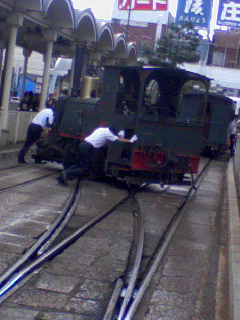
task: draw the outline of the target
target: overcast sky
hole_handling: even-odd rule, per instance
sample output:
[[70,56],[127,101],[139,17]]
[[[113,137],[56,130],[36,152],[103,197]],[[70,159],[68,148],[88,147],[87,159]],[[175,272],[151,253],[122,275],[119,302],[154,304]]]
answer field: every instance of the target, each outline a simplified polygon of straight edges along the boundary
[[[91,8],[95,16],[99,19],[110,20],[111,18],[112,10],[114,1],[119,1],[117,0],[72,0],[73,3],[75,7],[80,9]],[[170,10],[175,12],[176,10],[176,0],[169,0],[170,2]]]
[[[72,0],[74,7],[78,9],[82,9],[91,8],[94,14],[97,19],[111,20],[112,10],[114,1],[119,1],[117,0]],[[212,17],[210,25],[210,37],[211,39],[214,32],[213,30],[217,27],[216,26],[217,12],[219,0],[213,0],[213,10]],[[175,18],[176,14],[177,4],[177,0],[169,0],[169,8],[171,13]],[[204,0],[207,1],[211,1],[209,0]]]
[[[111,19],[112,10],[114,1],[119,1],[117,0],[72,0],[75,7],[80,9],[91,8],[96,18],[100,19],[109,20]],[[175,17],[177,5],[177,0],[169,0],[169,5],[170,11],[173,15]],[[213,12],[213,16],[215,16],[216,16],[216,12],[219,0],[214,0]],[[217,18],[214,17],[213,21]],[[205,1],[209,1],[211,0],[207,0]]]

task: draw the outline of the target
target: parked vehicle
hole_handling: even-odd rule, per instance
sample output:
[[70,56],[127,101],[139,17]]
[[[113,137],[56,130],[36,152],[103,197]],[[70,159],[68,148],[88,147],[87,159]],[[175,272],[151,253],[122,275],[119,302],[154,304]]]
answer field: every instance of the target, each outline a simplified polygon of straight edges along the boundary
[[10,97],[9,104],[9,109],[10,111],[17,110],[19,105],[20,101],[18,97]]
[[14,102],[19,103],[20,101],[21,100],[17,97],[11,97],[10,100],[10,102]]

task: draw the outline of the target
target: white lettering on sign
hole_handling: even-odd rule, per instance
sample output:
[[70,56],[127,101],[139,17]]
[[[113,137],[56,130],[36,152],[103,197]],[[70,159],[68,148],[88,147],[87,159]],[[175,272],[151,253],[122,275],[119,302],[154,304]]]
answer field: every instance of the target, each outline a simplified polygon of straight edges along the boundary
[[124,8],[127,4],[128,0],[123,0],[122,3],[119,4],[119,8],[120,10]]
[[153,10],[156,10],[157,6],[157,4],[166,5],[167,4],[167,0],[153,0]]
[[137,2],[137,4],[150,4],[150,0],[136,0]]
[[190,12],[194,13],[196,15],[201,14],[199,15],[203,15],[203,9],[202,4],[203,6],[203,0],[186,0],[185,9],[184,8],[184,13],[186,13],[186,14]]
[[221,15],[221,20],[225,20],[240,21],[240,4],[238,3],[231,2],[229,3],[224,3],[223,6],[224,7],[222,12]]
[[118,6],[119,10],[130,10],[128,9],[137,10],[166,10],[167,8],[168,0],[118,0]]

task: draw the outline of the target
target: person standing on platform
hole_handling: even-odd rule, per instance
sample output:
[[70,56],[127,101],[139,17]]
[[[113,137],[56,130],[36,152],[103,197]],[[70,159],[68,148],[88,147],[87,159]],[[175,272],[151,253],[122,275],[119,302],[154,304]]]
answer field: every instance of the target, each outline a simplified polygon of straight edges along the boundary
[[109,141],[113,142],[117,141],[125,143],[134,143],[139,138],[135,135],[130,139],[126,139],[122,137],[122,130],[117,134],[116,128],[112,127],[108,128],[106,127],[101,127],[92,132],[92,134],[85,138],[85,140],[80,143],[77,153],[75,163],[74,165],[61,172],[61,174],[56,178],[59,184],[63,185],[67,185],[67,180],[73,180],[77,178],[81,179],[88,174],[92,172],[92,154],[94,149],[98,149],[105,145]]
[[239,116],[237,115],[236,114],[234,118],[231,123],[230,121],[229,128],[229,132],[230,146],[229,148],[231,152],[231,156],[234,156],[236,143],[237,135],[237,127]]
[[[18,163],[20,164],[24,164],[28,163],[25,160],[25,156],[33,144],[40,138],[44,128],[49,127],[51,127],[52,124],[54,119],[53,106],[54,105],[49,105],[35,116],[32,121],[28,128],[26,140],[24,145],[18,154]],[[34,163],[42,163],[42,162],[36,159]]]

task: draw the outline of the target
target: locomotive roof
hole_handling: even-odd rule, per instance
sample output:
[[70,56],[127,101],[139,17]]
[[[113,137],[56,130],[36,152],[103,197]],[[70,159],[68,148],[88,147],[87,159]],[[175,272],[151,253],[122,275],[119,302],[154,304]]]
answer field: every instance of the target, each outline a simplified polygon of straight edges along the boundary
[[173,75],[184,78],[197,79],[203,79],[208,81],[213,80],[203,75],[193,72],[183,69],[177,67],[177,68],[170,67],[166,66],[122,66],[104,66],[105,69],[115,69],[115,70],[119,69],[120,70],[118,71],[127,69],[132,70],[143,70],[156,71],[160,71],[164,73],[166,73],[170,75],[172,74]]
[[[220,93],[213,92],[209,92],[208,95],[209,96],[215,97],[218,98],[231,102],[233,101],[232,99]],[[188,95],[204,95],[205,93],[200,91],[198,92],[190,92],[186,94]]]

